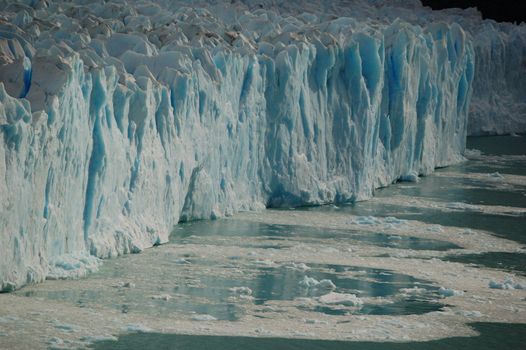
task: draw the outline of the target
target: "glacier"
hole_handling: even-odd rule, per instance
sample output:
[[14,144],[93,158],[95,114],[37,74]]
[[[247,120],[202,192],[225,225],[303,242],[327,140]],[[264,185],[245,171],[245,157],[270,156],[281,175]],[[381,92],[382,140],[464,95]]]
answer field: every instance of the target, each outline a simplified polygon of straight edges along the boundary
[[[468,134],[473,136],[486,135],[526,134],[526,23],[522,22],[520,25],[490,20],[482,20],[479,12],[474,9],[463,10],[455,9],[449,9],[442,11],[435,11],[434,16],[447,23],[457,23],[470,35],[475,53],[475,71],[473,83],[473,93],[470,108],[468,126]],[[421,24],[425,23],[420,20]]]
[[[223,1],[114,1],[96,4],[89,1],[0,0],[0,117],[0,291],[8,291],[48,278],[78,277],[97,269],[99,258],[113,257],[167,242],[171,229],[181,221],[212,219],[247,210],[354,201],[370,198],[378,187],[428,174],[436,168],[462,161],[467,132],[475,134],[524,131],[524,63],[516,62],[524,51],[525,27],[482,21],[476,11],[432,11],[416,1],[337,1],[333,2],[237,1],[226,8]],[[490,92],[487,82],[496,79],[504,88]],[[495,111],[511,113],[504,123]],[[480,25],[491,35],[479,32]],[[506,64],[492,64],[496,58]],[[523,68],[517,74],[515,64]]]

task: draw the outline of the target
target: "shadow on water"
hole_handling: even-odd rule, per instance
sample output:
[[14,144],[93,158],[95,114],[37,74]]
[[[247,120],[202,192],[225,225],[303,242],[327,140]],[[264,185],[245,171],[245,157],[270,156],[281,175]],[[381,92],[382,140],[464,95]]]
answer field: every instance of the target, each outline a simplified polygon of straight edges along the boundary
[[496,172],[505,175],[519,175],[526,176],[526,163],[524,160],[516,159],[501,159],[498,163],[496,162],[489,164],[485,161],[481,160],[470,160],[469,162],[458,165],[451,166],[445,169],[447,171],[454,171],[460,173],[485,173],[490,174]]
[[466,264],[474,264],[474,265],[500,269],[510,272],[518,273],[522,275],[526,276],[526,254],[522,253],[500,252],[484,252],[486,253],[474,254],[449,255],[441,259],[446,261],[458,262]]
[[[418,186],[407,186],[397,193],[412,197],[419,197],[448,202],[460,202],[478,205],[493,205],[522,207],[526,207],[526,187],[519,187],[512,191],[499,189],[488,187],[483,187],[486,185],[473,180],[458,180],[465,183],[465,187],[461,184],[451,185],[452,179],[447,177],[429,176],[431,177],[424,178]],[[387,195],[392,195],[390,188],[384,189]],[[394,192],[396,188],[391,189]]]
[[526,227],[524,223],[526,219],[526,215],[497,215],[471,211],[456,211],[444,212],[438,209],[415,207],[402,207],[391,204],[360,202],[361,203],[349,204],[336,208],[328,206],[314,209],[310,208],[304,208],[301,210],[320,210],[345,212],[353,215],[366,216],[375,215],[373,216],[384,217],[393,216],[399,219],[415,220],[430,224],[436,224],[446,226],[452,226],[473,229],[484,230],[503,238],[509,239],[526,245]]
[[[486,230],[500,237],[512,240],[526,245],[526,228],[524,224],[526,216],[514,216],[494,215],[475,212],[449,212],[440,214],[431,209],[420,209],[420,213],[408,213],[404,215],[400,215],[399,218],[417,220],[429,223],[447,226],[454,226],[473,229]],[[425,215],[425,213],[431,213],[435,212],[435,215]]]
[[236,349],[251,350],[378,350],[408,350],[412,349],[427,350],[461,349],[472,350],[485,350],[518,349],[523,348],[526,337],[526,324],[475,323],[470,325],[481,334],[479,336],[471,337],[453,337],[434,341],[398,343],[388,342],[358,342],[296,339],[274,338],[264,338],[187,335],[148,333],[138,333],[122,335],[117,341],[103,341],[93,344],[91,348],[99,350],[142,349],[200,350],[208,349],[221,350],[232,350]]
[[[526,160],[510,160],[504,158],[496,164],[478,161],[471,161],[436,171],[459,172],[459,177],[433,176],[423,177],[418,184],[399,183],[379,190],[374,195],[379,198],[401,195],[408,197],[423,198],[441,202],[457,202],[482,205],[500,205],[526,208],[526,186],[515,186],[511,189],[499,188],[499,182],[485,181],[461,177],[463,173],[479,172],[486,173],[500,172],[526,175]],[[370,202],[366,201],[346,205],[336,208],[329,206],[318,208],[303,208],[299,210],[313,210],[340,211],[355,215],[392,216],[402,219],[418,220],[426,223],[477,229],[490,231],[496,235],[522,243],[526,243],[525,215],[512,216],[508,215],[487,214],[468,210],[443,212],[437,209],[384,204],[379,201]],[[505,155],[525,154],[526,148],[526,137],[498,137],[468,138],[468,148],[474,148],[479,149],[488,154]]]
[[406,213],[399,213],[400,208],[393,208],[393,211],[397,211],[396,217],[401,219],[416,220],[431,224],[439,224],[445,226],[452,226],[489,231],[497,236],[508,239],[513,240],[522,244],[526,244],[526,228],[524,224],[526,217],[525,215],[511,216],[486,214],[478,212],[459,211],[445,213],[438,210],[422,208],[407,208]]
[[466,149],[477,149],[488,155],[522,155],[526,153],[526,138],[525,134],[520,136],[492,136],[470,137],[467,138]]
[[[519,207],[526,207],[526,186],[515,185],[512,189],[502,188],[500,182],[490,180],[486,181],[468,178],[462,178],[460,173],[458,177],[440,176],[432,175],[420,178],[419,184],[409,183],[399,183],[380,189],[375,193],[375,197],[390,197],[398,195],[402,195],[408,197],[423,198],[443,202],[459,202],[477,205],[497,205]],[[464,168],[464,164],[444,169],[444,171],[449,171],[453,169]],[[492,173],[496,171],[495,169],[489,169]],[[437,173],[443,171],[438,169]]]

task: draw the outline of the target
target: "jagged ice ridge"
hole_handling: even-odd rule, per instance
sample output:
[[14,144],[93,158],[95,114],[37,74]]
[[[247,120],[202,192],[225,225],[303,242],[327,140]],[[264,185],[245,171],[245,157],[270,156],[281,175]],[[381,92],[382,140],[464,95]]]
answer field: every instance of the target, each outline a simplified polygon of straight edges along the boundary
[[472,84],[480,59],[472,35],[444,13],[437,14],[415,2],[351,1],[312,3],[244,0],[227,6],[221,1],[117,1],[94,3],[88,1],[0,0],[0,125],[0,292],[45,279],[80,276],[97,268],[99,258],[112,257],[167,242],[170,231],[180,221],[215,218],[245,210],[369,199],[377,187],[431,173],[435,167],[462,161],[472,92],[484,86]]

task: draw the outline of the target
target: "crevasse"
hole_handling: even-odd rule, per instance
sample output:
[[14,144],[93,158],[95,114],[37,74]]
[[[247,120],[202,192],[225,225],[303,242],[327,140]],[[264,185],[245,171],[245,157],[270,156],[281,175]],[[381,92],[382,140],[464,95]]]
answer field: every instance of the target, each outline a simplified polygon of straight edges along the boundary
[[[459,24],[436,21],[423,26],[400,20],[373,22],[303,13],[295,18],[264,10],[244,12],[242,7],[228,11],[178,7],[170,2],[158,2],[134,8],[107,3],[86,7],[79,1],[52,8],[34,6],[6,7],[6,13],[13,13],[13,22],[1,26],[0,46],[5,57],[0,70],[0,287],[4,291],[49,278],[77,276],[97,268],[97,259],[135,252],[167,241],[170,232],[178,222],[196,219],[212,219],[244,210],[360,200],[371,198],[375,189],[401,179],[411,179],[462,159],[475,69],[475,56],[472,41]],[[62,25],[49,28],[34,19],[46,16]]]

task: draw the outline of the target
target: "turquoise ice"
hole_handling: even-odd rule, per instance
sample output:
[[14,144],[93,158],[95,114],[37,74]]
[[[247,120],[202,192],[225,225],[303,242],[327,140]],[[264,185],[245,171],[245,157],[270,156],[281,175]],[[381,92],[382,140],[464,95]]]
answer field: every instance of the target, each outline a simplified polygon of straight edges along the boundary
[[[478,44],[469,30],[456,23],[455,15],[434,14],[412,1],[396,7],[381,2],[356,1],[353,7],[330,1],[323,10],[304,4],[246,1],[226,10],[221,2],[188,2],[160,0],[133,5],[118,1],[85,5],[83,1],[43,3],[24,1],[0,1],[3,15],[9,19],[0,26],[0,290],[9,290],[52,276],[58,278],[81,275],[97,268],[97,259],[138,252],[150,246],[167,242],[170,231],[180,220],[211,219],[247,210],[363,200],[371,197],[375,189],[401,179],[412,179],[463,159],[470,101],[481,62]],[[524,25],[511,37],[524,51]],[[406,6],[416,6],[422,15],[415,17],[415,10]],[[513,84],[523,91],[524,80]],[[486,82],[481,79],[476,87],[480,90]]]

